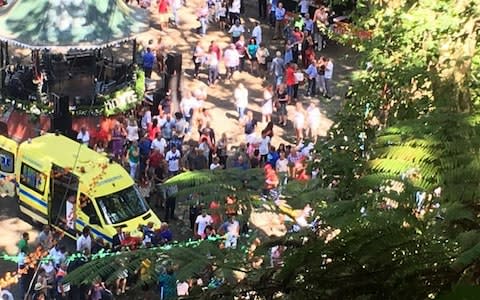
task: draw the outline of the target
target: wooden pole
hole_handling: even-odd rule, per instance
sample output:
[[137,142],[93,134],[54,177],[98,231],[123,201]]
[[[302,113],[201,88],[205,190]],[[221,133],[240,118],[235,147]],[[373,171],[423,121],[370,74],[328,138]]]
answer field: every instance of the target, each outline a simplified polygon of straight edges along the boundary
[[5,42],[5,57],[6,55],[5,60],[5,64],[7,65],[9,64],[9,60],[8,47],[8,42]]
[[133,39],[133,43],[132,58],[132,64],[136,64],[136,60],[137,48],[137,43],[136,39],[137,38]]
[[4,48],[4,42],[2,41],[0,41],[0,96],[3,100],[4,96],[4,72],[6,72],[5,67]]

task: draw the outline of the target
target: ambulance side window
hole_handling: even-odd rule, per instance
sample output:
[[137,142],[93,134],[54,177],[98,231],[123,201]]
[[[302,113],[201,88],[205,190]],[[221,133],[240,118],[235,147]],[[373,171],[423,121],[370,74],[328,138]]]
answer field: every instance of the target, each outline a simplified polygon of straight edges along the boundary
[[14,154],[10,152],[3,149],[0,149],[0,171],[7,173],[13,173],[14,171]]
[[86,214],[87,217],[89,217],[92,215],[96,215],[95,209],[91,200],[87,196],[82,193],[80,195],[80,206],[83,213]]
[[41,194],[45,193],[44,192],[46,180],[46,176],[44,174],[37,170],[24,163],[22,163],[20,181],[20,183]]

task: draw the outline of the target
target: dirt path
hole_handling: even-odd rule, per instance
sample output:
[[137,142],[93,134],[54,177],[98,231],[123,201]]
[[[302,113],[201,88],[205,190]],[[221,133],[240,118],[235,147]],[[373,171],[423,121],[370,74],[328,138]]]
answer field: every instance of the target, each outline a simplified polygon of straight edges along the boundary
[[[213,118],[212,126],[219,137],[224,131],[229,138],[232,145],[245,141],[243,130],[238,123],[232,94],[236,85],[241,81],[248,88],[250,97],[248,109],[252,110],[256,119],[261,120],[262,85],[264,84],[263,80],[246,72],[236,73],[232,82],[221,81],[214,87],[206,86],[207,76],[204,67],[198,79],[192,79],[193,65],[191,59],[193,47],[199,39],[206,50],[211,40],[216,41],[223,50],[230,42],[230,36],[225,32],[220,31],[216,24],[210,24],[205,37],[198,35],[195,30],[199,25],[195,14],[203,0],[188,0],[186,6],[180,9],[180,24],[178,28],[170,28],[161,32],[156,6],[151,8],[151,30],[143,34],[139,38],[140,43],[147,46],[148,41],[162,39],[162,43],[167,46],[170,51],[177,51],[182,53],[182,65],[184,72],[182,80],[183,88],[193,90],[200,87],[207,89],[208,96],[206,104]],[[300,100],[306,105],[312,100],[319,104],[321,112],[321,126],[320,135],[325,136],[333,121],[334,116],[341,106],[348,84],[348,78],[355,65],[355,56],[350,49],[340,46],[332,42],[320,54],[332,58],[334,62],[334,97],[328,103],[324,98],[308,99],[302,99],[306,85],[300,89]],[[191,232],[188,225],[188,208],[180,204],[176,211],[179,219],[171,224],[176,239],[180,240],[191,237]],[[275,126],[274,130],[275,134],[272,144],[277,145],[281,143],[295,143],[294,131],[291,123],[285,128]],[[256,1],[246,1],[246,12],[242,17],[242,22],[246,28],[252,30],[257,16]],[[271,41],[273,29],[263,21],[262,25],[263,37],[272,55],[283,48],[279,41]],[[291,120],[293,114],[294,106],[288,106],[288,112]],[[220,68],[220,75],[225,74],[225,70],[222,64]],[[154,78],[159,79],[158,74],[153,74]],[[257,131],[261,130],[264,126],[258,126]],[[267,223],[266,229],[273,227]],[[159,211],[159,216],[163,216],[163,212]],[[247,39],[250,33],[245,33]]]
[[[261,120],[262,85],[264,81],[245,72],[235,74],[233,82],[222,81],[214,87],[209,87],[205,84],[208,79],[205,68],[197,80],[191,77],[193,66],[191,59],[193,47],[199,39],[206,50],[211,40],[215,40],[221,48],[225,48],[231,41],[228,33],[220,31],[217,24],[210,24],[205,37],[196,34],[195,30],[199,25],[195,14],[203,0],[187,1],[187,5],[180,10],[180,24],[178,28],[170,28],[163,32],[160,29],[158,14],[155,6],[151,8],[151,30],[141,35],[138,40],[145,45],[151,40],[157,41],[160,37],[163,43],[172,51],[182,52],[184,74],[183,79],[183,88],[193,90],[200,87],[207,89],[208,95],[206,106],[210,111],[213,118],[212,126],[220,137],[224,131],[230,139],[233,145],[244,141],[243,130],[239,127],[232,97],[233,90],[238,83],[242,81],[249,90],[250,99],[248,109],[253,111],[256,119]],[[322,113],[320,135],[325,135],[333,122],[332,118],[339,108],[348,83],[348,76],[354,65],[354,57],[351,50],[332,43],[321,54],[333,58],[335,66],[334,71],[334,86],[335,96],[330,103],[317,98],[312,100],[319,104]],[[286,143],[293,143],[295,138],[291,122],[287,128],[275,126],[273,144]],[[246,1],[246,12],[242,17],[242,22],[249,30],[253,29],[253,22],[257,20],[257,12],[256,1]],[[263,39],[266,43],[272,55],[283,48],[279,41],[271,41],[273,30],[267,23],[262,23]],[[311,101],[302,98],[305,87],[301,87],[300,92],[300,100],[307,105]],[[289,105],[288,112],[291,120],[294,107]],[[220,68],[221,76],[226,72],[222,64]],[[263,126],[258,126],[256,130],[261,130]],[[251,33],[245,33],[247,39]],[[154,78],[159,78],[156,73]]]

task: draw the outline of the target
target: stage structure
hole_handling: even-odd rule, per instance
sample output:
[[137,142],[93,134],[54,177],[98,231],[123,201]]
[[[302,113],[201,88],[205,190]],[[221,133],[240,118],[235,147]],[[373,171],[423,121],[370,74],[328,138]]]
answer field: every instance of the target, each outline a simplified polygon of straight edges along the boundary
[[[8,4],[0,7],[0,82],[2,101],[28,110],[34,108],[41,111],[50,110],[54,127],[64,126],[72,114],[87,114],[110,115],[130,107],[143,99],[143,87],[135,86],[136,78],[135,58],[137,54],[136,35],[148,29],[148,14],[146,10],[132,8],[125,4],[125,0],[9,0]],[[9,46],[31,49],[31,63],[12,63],[9,54]],[[130,46],[127,55],[118,55],[121,51],[125,52],[124,47],[128,42]]]

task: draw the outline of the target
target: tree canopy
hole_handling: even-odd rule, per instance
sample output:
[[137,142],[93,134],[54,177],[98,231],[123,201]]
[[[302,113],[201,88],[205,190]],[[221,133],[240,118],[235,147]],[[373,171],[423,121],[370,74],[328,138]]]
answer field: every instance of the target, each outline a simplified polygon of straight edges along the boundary
[[[361,54],[359,69],[352,75],[351,90],[326,140],[317,143],[311,166],[321,170],[319,177],[306,184],[290,183],[284,194],[290,206],[298,210],[307,202],[312,203],[321,224],[314,230],[308,229],[274,238],[262,236],[257,228],[252,227],[241,248],[222,252],[212,240],[194,248],[173,247],[159,251],[143,250],[109,258],[130,257],[129,264],[133,269],[143,259],[160,264],[167,258],[175,260],[187,274],[192,274],[200,268],[215,266],[215,272],[225,280],[222,286],[211,293],[229,295],[255,291],[256,295],[268,299],[278,296],[287,299],[412,299],[438,298],[454,289],[453,296],[463,292],[457,285],[477,285],[480,272],[479,190],[480,166],[480,133],[478,107],[480,103],[480,56],[479,52],[480,8],[475,1],[453,0],[359,0],[352,16],[354,27],[372,32],[371,39],[333,37],[350,45]],[[236,194],[248,217],[250,213],[260,210],[286,211],[258,201],[260,173],[247,180],[237,171],[185,173],[173,180],[187,194],[195,190],[203,195],[217,195]],[[107,268],[108,264],[89,263],[70,276],[70,280],[89,279]],[[283,268],[275,268],[268,263],[270,247],[284,244]],[[159,273],[158,268],[152,267],[152,274]],[[94,272],[85,277],[85,269]],[[196,266],[190,261],[194,257]]]

